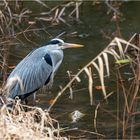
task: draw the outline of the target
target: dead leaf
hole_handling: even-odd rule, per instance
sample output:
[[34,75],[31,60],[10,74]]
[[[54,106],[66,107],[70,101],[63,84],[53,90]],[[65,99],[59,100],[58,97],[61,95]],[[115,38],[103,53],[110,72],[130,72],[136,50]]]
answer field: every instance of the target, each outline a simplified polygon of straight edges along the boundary
[[[103,88],[103,86],[99,85],[100,86],[95,86],[95,89],[98,90],[102,90]],[[105,89],[108,87],[104,86]]]
[[48,104],[50,104],[51,105],[54,101],[54,97],[52,100],[51,98],[48,102]]

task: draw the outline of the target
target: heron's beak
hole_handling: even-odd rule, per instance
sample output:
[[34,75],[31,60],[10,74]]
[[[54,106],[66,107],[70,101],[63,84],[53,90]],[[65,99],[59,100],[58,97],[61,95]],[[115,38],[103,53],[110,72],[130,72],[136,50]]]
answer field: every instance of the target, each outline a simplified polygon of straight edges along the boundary
[[77,44],[67,43],[63,43],[62,48],[62,49],[71,48],[80,48],[85,46],[83,45]]

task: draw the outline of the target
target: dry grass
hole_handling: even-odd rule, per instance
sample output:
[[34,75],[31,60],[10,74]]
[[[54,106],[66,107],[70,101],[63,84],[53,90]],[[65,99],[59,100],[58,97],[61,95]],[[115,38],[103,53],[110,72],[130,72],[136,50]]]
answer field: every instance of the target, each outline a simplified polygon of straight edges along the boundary
[[120,66],[122,62],[124,64],[128,63],[130,64],[132,60],[128,54],[127,53],[128,50],[131,49],[137,49],[135,50],[139,51],[139,48],[135,45],[131,43],[128,41],[123,40],[123,39],[115,37],[112,41],[111,41],[107,47],[94,58],[80,70],[70,81],[58,94],[56,98],[52,104],[49,109],[50,110],[51,108],[55,103],[60,96],[68,89],[69,89],[71,94],[72,94],[72,85],[75,81],[80,82],[81,82],[81,78],[80,78],[83,73],[87,75],[89,82],[88,81],[88,86],[90,98],[90,103],[92,106],[94,102],[93,99],[93,79],[94,81],[93,73],[97,72],[99,76],[100,81],[102,89],[102,94],[103,92],[104,99],[107,99],[108,95],[107,96],[107,92],[105,88],[105,77],[109,77],[110,75],[109,58],[107,57],[112,56],[113,58],[115,63],[118,63]]
[[[98,56],[94,58],[78,72],[75,76],[71,78],[69,83],[60,91],[52,104],[48,110],[44,111],[40,108],[36,107],[32,107],[26,106],[27,112],[25,112],[24,107],[26,107],[17,102],[16,101],[15,108],[10,112],[5,104],[0,108],[0,139],[6,140],[17,139],[37,139],[57,139],[59,140],[67,138],[61,137],[60,133],[63,129],[60,128],[58,122],[50,117],[48,112],[56,102],[59,97],[68,89],[69,89],[72,98],[73,90],[72,84],[75,82],[80,82],[86,79],[82,79],[82,74],[87,75],[88,82],[87,86],[89,90],[90,102],[91,105],[94,104],[94,79],[93,75],[96,73],[98,74],[100,81],[104,98],[107,99],[113,95],[117,93],[116,105],[117,103],[116,115],[112,114],[102,106],[102,102],[96,105],[93,120],[94,121],[93,126],[97,134],[101,130],[98,130],[98,118],[100,117],[99,110],[101,110],[109,114],[109,117],[115,118],[116,122],[116,138],[119,138],[120,132],[121,130],[121,138],[126,139],[126,138],[135,139],[135,128],[139,126],[139,123],[136,122],[136,118],[140,113],[138,110],[139,93],[140,79],[140,59],[139,54],[140,48],[140,44],[134,44],[133,40],[136,35],[134,35],[128,42],[122,39],[117,37],[113,39],[110,43]],[[47,8],[47,13],[40,13],[38,17],[35,17],[33,21],[26,20],[26,18],[30,17],[30,10],[18,9],[20,5],[19,1],[15,1],[16,4],[15,9],[20,12],[14,12],[11,7],[10,2],[6,0],[3,0],[3,7],[0,11],[0,40],[1,50],[0,54],[1,59],[0,63],[1,67],[1,73],[3,73],[2,81],[3,83],[6,81],[8,70],[8,53],[12,43],[15,44],[16,41],[22,42],[19,37],[21,34],[25,37],[27,41],[36,45],[37,45],[37,42],[33,42],[29,37],[27,33],[32,32],[39,36],[38,31],[44,30],[43,31],[48,34],[52,37],[46,30],[45,28],[35,28],[34,25],[39,21],[44,21],[52,25],[56,25],[62,23],[71,26],[68,19],[73,19],[77,21],[80,19],[79,8],[83,2],[78,1],[72,2],[74,1],[67,2],[63,4],[58,5],[50,9],[45,3],[39,0],[35,1]],[[110,76],[111,67],[109,58],[113,58],[116,67],[115,68],[117,91],[109,93],[107,92],[105,86],[105,78]],[[123,66],[127,64],[131,66],[133,77],[132,81],[127,88],[123,80],[123,76],[120,71]],[[114,14],[113,18],[116,22],[119,37],[121,35],[118,23],[118,16],[119,12],[116,8],[116,2],[108,0],[106,0],[105,3],[109,9],[108,14],[109,14],[111,10]],[[136,58],[130,56],[128,53],[131,49],[135,51]],[[20,27],[21,23],[27,23],[27,26],[23,29]],[[120,96],[124,103],[120,108]],[[48,11],[51,14],[48,17]],[[129,136],[127,135],[129,130],[130,133]],[[66,12],[68,16],[64,16]],[[119,112],[123,110],[122,114]],[[16,40],[15,42],[12,40]]]
[[[97,128],[98,128],[98,123],[97,118],[101,116],[98,115],[99,110],[105,112],[110,115],[108,116],[111,118],[115,118],[117,127],[116,133],[116,137],[114,138],[119,138],[120,132],[122,133],[121,138],[125,139],[128,138],[137,138],[137,135],[135,135],[135,131],[136,129],[139,125],[136,120],[136,116],[140,113],[139,111],[138,102],[140,98],[139,96],[140,82],[140,35],[134,34],[129,41],[126,41],[120,38],[114,38],[105,49],[80,70],[70,81],[65,87],[61,90],[53,101],[48,110],[52,110],[51,109],[61,95],[65,93],[68,89],[70,90],[70,94],[73,94],[72,84],[75,82],[80,82],[84,80],[81,75],[86,73],[88,81],[88,85],[90,100],[91,105],[93,104],[95,100],[93,100],[94,92],[94,87],[93,89],[95,79],[94,81],[93,73],[97,73],[99,77],[101,85],[102,92],[106,100],[112,96],[113,96],[117,95],[117,99],[114,103],[118,107],[114,109],[116,109],[116,114],[118,115],[115,115],[108,110],[109,109],[104,109],[103,105],[101,104],[104,104],[103,100],[99,102],[96,106],[95,110],[93,123],[94,127],[96,133],[100,133]],[[109,79],[110,77],[110,72],[112,68],[111,68],[109,59],[110,57],[113,63],[114,62],[115,66],[114,67],[114,74],[116,75],[116,79],[114,79],[116,83],[116,91],[115,91],[108,93],[107,89],[105,87],[105,78]],[[124,75],[125,74],[121,72],[121,69],[125,68],[126,65],[126,73],[129,66],[129,68],[128,72],[132,74],[132,78],[129,82],[129,79],[125,80],[123,77]],[[121,99],[123,102],[121,108],[120,105]],[[130,53],[134,53],[133,55]]]
[[[20,44],[21,47],[24,43],[23,41],[25,38],[27,44],[27,42],[35,46],[39,46],[38,41],[33,40],[33,37],[28,36],[31,32],[35,37],[42,39],[42,34],[44,34],[48,36],[48,38],[53,38],[57,35],[53,35],[47,31],[47,27],[41,26],[41,28],[38,27],[38,23],[42,23],[44,20],[45,24],[49,24],[49,26],[58,25],[62,23],[71,26],[68,22],[69,22],[68,19],[72,19],[78,21],[79,21],[79,7],[81,6],[82,2],[78,1],[72,2],[66,1],[68,2],[60,2],[59,5],[55,5],[51,8],[44,2],[40,0],[35,0],[34,3],[38,3],[40,7],[41,6],[45,7],[46,8],[46,12],[42,12],[38,13],[38,16],[35,16],[33,20],[31,17],[32,17],[32,9],[26,9],[26,7],[23,7],[23,3],[27,3],[26,2],[17,0],[15,1],[2,0],[0,3],[1,3],[0,8],[0,47],[1,45],[0,52],[0,68],[1,66],[0,72],[2,73],[2,77],[0,80],[2,80],[0,84],[2,85],[5,83],[8,76],[9,68],[9,64],[8,66],[9,60],[9,52],[11,48],[12,50],[12,45],[15,45]],[[67,13],[67,16],[64,15]],[[23,40],[21,38],[24,38]],[[70,11],[68,10],[71,9]]]
[[32,107],[26,106],[26,109],[30,110],[27,112],[24,111],[25,106],[21,105],[18,100],[14,106],[14,109],[11,111],[9,111],[7,106],[5,104],[1,107],[0,112],[0,139],[3,140],[26,140],[30,139],[31,140],[45,140],[50,139],[55,140],[65,140],[68,138],[62,137],[60,135],[60,131],[62,131],[63,130],[59,127],[59,123],[56,120],[52,119],[47,111],[44,111],[40,108],[36,107]]

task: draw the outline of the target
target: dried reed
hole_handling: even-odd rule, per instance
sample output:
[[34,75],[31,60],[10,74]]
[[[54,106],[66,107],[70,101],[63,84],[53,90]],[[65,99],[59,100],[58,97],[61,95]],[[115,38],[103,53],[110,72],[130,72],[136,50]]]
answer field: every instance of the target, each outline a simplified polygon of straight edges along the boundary
[[[59,122],[58,124],[57,120],[52,119],[47,111],[43,111],[41,108],[35,107],[25,106],[21,105],[19,101],[17,101],[14,106],[11,112],[5,104],[0,108],[0,139],[5,140],[17,139],[20,140],[29,140],[27,139],[34,140],[45,140],[49,139],[56,140],[65,140],[68,138],[62,137],[61,138],[60,133],[62,130],[59,126]],[[26,112],[24,110],[25,107],[30,111]]]
[[[49,110],[50,110],[60,96],[69,88],[72,93],[72,83],[75,81],[80,82],[80,76],[82,73],[86,73],[87,77],[88,75],[89,82],[88,86],[90,98],[90,104],[93,105],[93,87],[92,89],[93,84],[93,80],[92,69],[90,68],[93,68],[98,72],[102,88],[102,92],[103,92],[104,99],[107,99],[107,95],[105,87],[105,83],[104,81],[105,75],[109,76],[110,75],[109,68],[109,61],[108,57],[109,55],[113,56],[114,60],[119,63],[119,61],[127,59],[129,59],[129,62],[131,62],[131,58],[129,57],[128,56],[125,52],[129,49],[132,48],[138,50],[139,50],[139,48],[133,44],[122,39],[115,37],[111,42],[104,50],[93,59],[79,71],[70,81],[58,94],[49,108]],[[126,51],[126,46],[127,48],[127,50]],[[127,101],[126,102],[128,105]]]
[[[107,110],[103,108],[102,103],[103,102],[99,102],[96,107],[94,117],[94,123],[95,132],[98,132],[97,128],[98,124],[97,121],[98,109],[102,110],[107,113],[112,117],[116,119],[116,128],[117,126],[116,134],[116,138],[120,138],[119,136],[121,131],[123,139],[132,137],[131,138],[133,139],[135,135],[134,136],[135,127],[138,127],[138,124],[136,124],[135,115],[132,115],[133,113],[138,115],[137,109],[138,107],[137,103],[139,99],[139,89],[140,73],[139,75],[140,69],[140,59],[139,54],[140,48],[138,47],[140,43],[135,43],[134,40],[135,39],[137,35],[135,33],[129,41],[126,41],[120,38],[114,38],[108,46],[97,56],[92,60],[77,73],[74,77],[70,79],[70,81],[58,94],[51,105],[50,106],[48,110],[50,111],[52,107],[56,102],[59,97],[68,89],[70,89],[70,93],[72,94],[73,90],[72,91],[72,86],[73,82],[80,82],[84,79],[81,79],[81,74],[86,74],[89,81],[88,86],[90,98],[90,102],[92,106],[93,102],[93,79],[93,69],[94,67],[94,72],[97,71],[100,79],[102,90],[104,97],[104,99],[108,99],[108,97],[112,96],[116,92],[107,93],[106,89],[104,88],[105,86],[105,78],[110,76],[110,69],[111,71],[109,60],[109,55],[113,56],[116,66],[115,68],[116,70],[117,98],[116,102],[117,106],[117,111],[116,115],[115,115],[111,113]],[[129,65],[131,70],[132,70],[132,75],[134,75],[132,82],[130,83],[130,87],[126,87],[125,83],[123,81],[123,75],[121,72],[121,68],[122,68],[127,65]],[[120,99],[121,97],[124,102],[122,107],[120,107],[119,102],[120,104]],[[133,50],[135,52],[134,56],[128,53]],[[131,134],[132,135],[128,135],[128,130]],[[122,114],[119,113],[123,110]],[[121,96],[120,92],[122,92]],[[140,40],[140,38],[137,39]]]

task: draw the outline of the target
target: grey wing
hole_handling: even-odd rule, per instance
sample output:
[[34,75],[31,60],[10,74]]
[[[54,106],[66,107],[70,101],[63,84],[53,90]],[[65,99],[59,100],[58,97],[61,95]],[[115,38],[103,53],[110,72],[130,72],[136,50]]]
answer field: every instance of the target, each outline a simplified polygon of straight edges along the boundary
[[28,94],[32,93],[43,86],[51,75],[52,71],[52,66],[47,63],[46,62],[44,59],[36,59],[33,61],[27,61],[24,63],[21,62],[21,65],[19,62],[19,67],[18,65],[10,75],[7,81],[7,88],[9,84],[9,95],[7,95],[11,98],[15,98],[17,96],[21,96],[23,97]]

